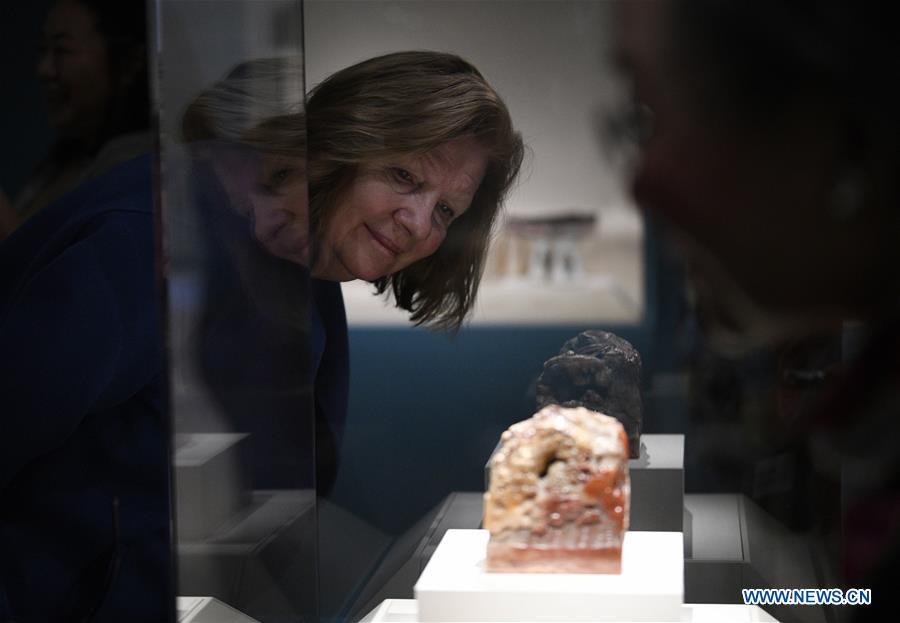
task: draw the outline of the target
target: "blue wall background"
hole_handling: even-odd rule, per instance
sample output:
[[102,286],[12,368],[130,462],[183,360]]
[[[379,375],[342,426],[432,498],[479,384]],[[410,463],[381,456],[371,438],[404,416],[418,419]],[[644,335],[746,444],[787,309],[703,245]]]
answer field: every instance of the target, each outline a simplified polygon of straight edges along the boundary
[[484,465],[502,433],[510,424],[533,415],[535,406],[534,383],[546,360],[557,354],[563,343],[585,329],[605,329],[628,339],[643,357],[643,431],[651,433],[686,433],[687,424],[685,388],[661,380],[682,374],[696,341],[696,327],[685,303],[683,267],[659,235],[655,223],[645,221],[644,244],[645,312],[641,323],[633,325],[469,326],[453,337],[412,327],[355,327],[350,330],[351,379],[348,416],[337,480],[330,499],[388,534],[400,534],[451,492],[484,489]]
[[[588,327],[563,326],[555,327],[468,327],[454,337],[413,328],[357,328],[350,331],[351,385],[348,417],[337,481],[331,499],[390,534],[402,532],[453,490],[482,490],[484,483],[484,464],[506,427],[533,414],[535,403],[533,386],[545,360],[556,354],[565,341]],[[620,327],[604,327],[631,341],[642,353],[648,349],[646,330],[642,326]]]

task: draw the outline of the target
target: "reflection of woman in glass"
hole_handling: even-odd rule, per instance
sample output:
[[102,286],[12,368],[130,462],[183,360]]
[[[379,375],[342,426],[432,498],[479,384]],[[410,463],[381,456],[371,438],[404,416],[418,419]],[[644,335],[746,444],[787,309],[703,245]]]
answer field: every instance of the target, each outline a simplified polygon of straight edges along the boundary
[[[251,247],[295,264],[310,264],[312,296],[310,319],[320,492],[330,487],[346,409],[347,377],[347,335],[339,282],[359,278],[374,282],[379,292],[392,291],[398,306],[411,312],[411,320],[443,328],[458,328],[473,305],[493,220],[520,167],[523,147],[503,102],[474,67],[454,55],[429,52],[404,52],[374,58],[338,72],[311,91],[306,111],[308,135],[303,137],[300,111],[282,111],[248,124],[249,111],[273,108],[259,97],[276,81],[281,61],[265,60],[245,63],[192,104],[185,117],[185,137],[202,142],[231,207],[230,215],[246,215],[245,240],[256,239]],[[208,340],[201,350],[207,382],[214,388],[235,387],[253,347]],[[260,294],[288,316],[292,306],[284,298],[304,294],[296,279],[288,288],[271,273],[292,274],[289,268],[267,259],[269,267],[252,279],[241,279],[249,301]],[[296,348],[288,349],[289,340],[266,340],[271,357],[273,344],[284,362],[297,359]],[[235,400],[222,398],[221,403],[246,430],[248,419],[235,412]],[[305,177],[308,181],[310,237],[306,235]],[[307,176],[298,157],[304,145],[308,146]],[[284,388],[296,383],[299,369],[284,378]],[[278,474],[256,474],[271,487]],[[261,290],[267,282],[273,285],[266,296]],[[284,448],[284,455],[297,454],[296,448]]]
[[[182,118],[182,134],[190,146],[193,163],[190,176],[205,254],[201,273],[203,298],[193,342],[197,368],[229,429],[249,433],[253,457],[253,484],[255,488],[312,488],[312,419],[303,415],[310,412],[309,317],[311,294],[307,267],[308,217],[305,175],[306,129],[302,106],[302,65],[295,59],[259,59],[243,63],[192,101]],[[221,426],[192,411],[177,413],[179,432],[202,431]]]
[[297,59],[271,58],[245,62],[234,69],[223,79],[194,99],[188,107],[182,120],[182,135],[191,145],[195,163],[205,162],[211,166],[234,211],[251,221],[253,237],[272,255],[303,265],[308,265],[308,219],[306,177],[306,122],[301,101],[302,67]]

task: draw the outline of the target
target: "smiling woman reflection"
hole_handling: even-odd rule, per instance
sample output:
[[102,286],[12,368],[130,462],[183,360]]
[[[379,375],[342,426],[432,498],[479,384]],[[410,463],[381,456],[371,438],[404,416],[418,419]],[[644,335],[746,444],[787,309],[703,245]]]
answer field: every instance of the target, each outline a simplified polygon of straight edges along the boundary
[[378,293],[392,292],[397,306],[410,312],[412,322],[444,328],[458,329],[472,307],[478,287],[493,221],[519,170],[524,149],[504,103],[475,67],[455,55],[424,51],[396,53],[374,58],[337,72],[314,89],[308,101],[309,182],[312,247],[311,271],[314,278],[332,281],[366,280],[375,283]]

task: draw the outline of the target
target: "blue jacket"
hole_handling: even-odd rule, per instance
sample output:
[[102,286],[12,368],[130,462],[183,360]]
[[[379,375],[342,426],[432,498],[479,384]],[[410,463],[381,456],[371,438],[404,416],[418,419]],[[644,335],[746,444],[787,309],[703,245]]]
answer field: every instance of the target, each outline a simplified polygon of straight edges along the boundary
[[0,245],[0,621],[166,621],[173,607],[169,523],[169,468],[164,376],[155,261],[150,157],[142,155],[89,182],[37,214]]

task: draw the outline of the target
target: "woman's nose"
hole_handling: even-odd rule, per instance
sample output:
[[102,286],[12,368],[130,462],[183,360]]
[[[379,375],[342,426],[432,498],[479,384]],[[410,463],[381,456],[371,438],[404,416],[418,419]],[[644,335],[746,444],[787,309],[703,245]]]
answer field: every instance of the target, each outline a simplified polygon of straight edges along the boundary
[[424,240],[430,235],[433,224],[432,215],[432,207],[436,199],[429,193],[421,193],[414,195],[407,195],[406,200],[394,213],[395,221],[405,229],[414,240]]

